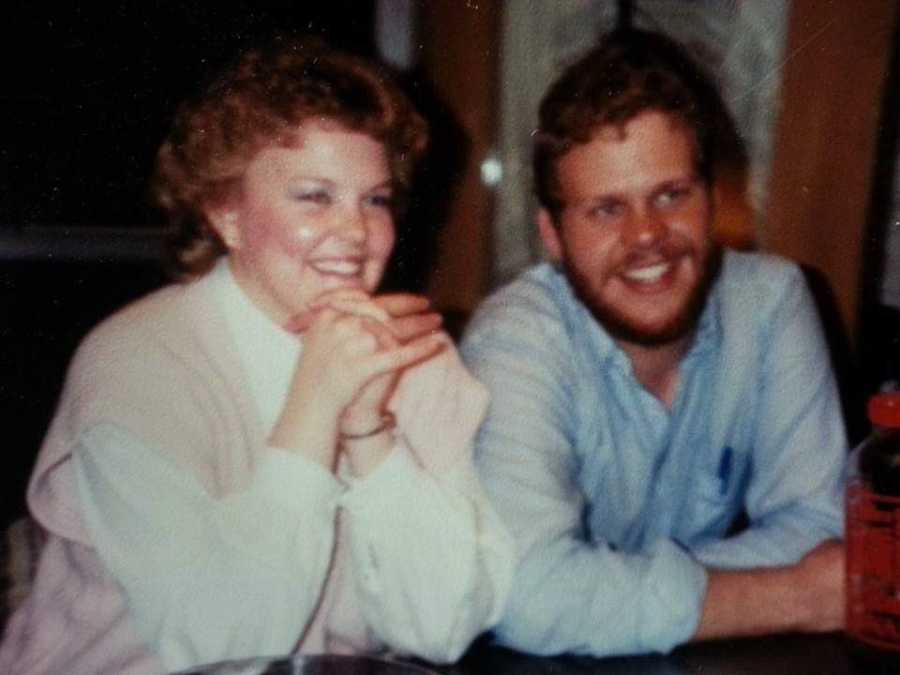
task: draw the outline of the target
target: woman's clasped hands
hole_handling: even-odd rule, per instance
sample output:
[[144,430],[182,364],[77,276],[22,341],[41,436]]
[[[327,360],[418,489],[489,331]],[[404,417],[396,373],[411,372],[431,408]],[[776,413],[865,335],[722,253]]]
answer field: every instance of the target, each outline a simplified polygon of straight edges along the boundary
[[424,297],[403,293],[372,296],[359,289],[338,289],[320,295],[305,312],[291,319],[284,328],[303,337],[303,347],[284,408],[270,439],[273,445],[300,452],[334,470],[339,451],[346,452],[353,473],[365,476],[392,448],[391,422],[386,407],[402,371],[436,355],[446,346],[447,338],[440,330],[441,316],[431,310],[429,301]]

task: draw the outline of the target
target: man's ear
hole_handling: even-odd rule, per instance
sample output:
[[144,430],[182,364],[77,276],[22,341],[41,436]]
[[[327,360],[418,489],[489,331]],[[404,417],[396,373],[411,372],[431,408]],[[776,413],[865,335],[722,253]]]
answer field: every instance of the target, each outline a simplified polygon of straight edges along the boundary
[[238,213],[233,208],[221,207],[214,208],[206,210],[206,216],[209,223],[212,227],[219,235],[226,247],[230,250],[241,247],[241,231],[238,219]]
[[558,228],[548,210],[544,208],[539,208],[537,215],[537,222],[541,240],[551,260],[558,263],[563,258],[563,248]]

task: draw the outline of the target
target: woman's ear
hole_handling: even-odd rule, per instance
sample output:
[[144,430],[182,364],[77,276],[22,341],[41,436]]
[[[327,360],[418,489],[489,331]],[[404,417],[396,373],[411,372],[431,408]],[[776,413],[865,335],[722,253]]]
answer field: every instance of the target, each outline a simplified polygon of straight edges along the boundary
[[541,240],[550,258],[554,262],[559,262],[562,258],[563,247],[560,238],[560,234],[557,226],[554,222],[550,212],[544,208],[539,208],[537,215],[537,221]]
[[238,214],[235,209],[226,207],[218,208],[206,210],[206,216],[208,221],[212,227],[219,235],[226,247],[231,250],[241,247],[241,231],[238,218]]

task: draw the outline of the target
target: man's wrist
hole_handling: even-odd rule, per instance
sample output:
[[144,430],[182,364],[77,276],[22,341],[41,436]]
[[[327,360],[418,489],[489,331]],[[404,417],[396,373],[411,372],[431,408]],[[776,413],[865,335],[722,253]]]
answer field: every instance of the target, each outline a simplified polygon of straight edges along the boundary
[[803,586],[798,567],[796,566],[742,570],[709,570],[708,584],[700,624],[694,639],[699,640],[757,635],[807,630],[812,614],[809,592]]

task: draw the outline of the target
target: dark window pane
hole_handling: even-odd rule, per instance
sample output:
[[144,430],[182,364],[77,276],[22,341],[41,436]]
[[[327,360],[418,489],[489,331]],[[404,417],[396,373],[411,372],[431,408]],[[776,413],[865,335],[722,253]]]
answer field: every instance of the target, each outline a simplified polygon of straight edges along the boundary
[[325,35],[333,44],[371,55],[374,2],[362,0],[332,0],[321,2],[276,0],[215,3],[140,1],[113,3],[38,3],[17,1],[5,13],[0,52],[7,70],[0,98],[5,138],[0,146],[0,226],[51,225],[136,226],[157,224],[158,216],[147,206],[146,187],[154,156],[178,102],[194,91],[202,77],[232,56],[239,47],[275,30],[294,30]]

